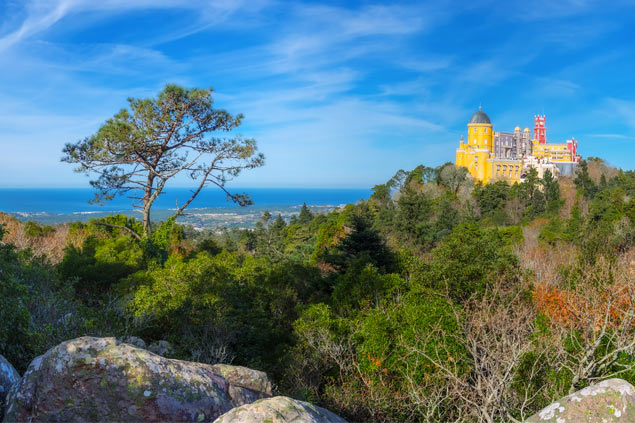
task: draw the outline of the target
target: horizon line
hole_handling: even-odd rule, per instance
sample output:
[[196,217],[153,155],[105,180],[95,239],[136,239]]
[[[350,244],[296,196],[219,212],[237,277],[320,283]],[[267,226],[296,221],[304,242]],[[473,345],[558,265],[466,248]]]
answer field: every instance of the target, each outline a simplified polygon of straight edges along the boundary
[[[229,190],[242,190],[265,189],[289,189],[324,190],[324,189],[339,190],[372,190],[372,188],[364,187],[281,187],[271,186],[269,187],[225,187]],[[13,186],[0,186],[0,190],[25,190],[34,189],[46,190],[69,189],[84,189],[93,191],[97,191],[94,188],[88,187],[66,186],[56,187],[50,187],[42,186],[44,187],[32,186],[25,187]],[[164,188],[163,192],[170,189],[193,189],[196,187],[184,186],[173,186],[175,187]]]

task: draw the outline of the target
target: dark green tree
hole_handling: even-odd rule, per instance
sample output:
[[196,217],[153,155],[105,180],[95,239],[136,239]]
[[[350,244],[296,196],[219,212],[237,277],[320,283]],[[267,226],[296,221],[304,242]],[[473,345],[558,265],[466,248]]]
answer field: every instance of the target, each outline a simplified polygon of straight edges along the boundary
[[607,188],[608,187],[608,183],[605,175],[603,174],[602,173],[600,180],[599,189],[602,190]]
[[307,206],[305,202],[303,205],[299,214],[298,219],[298,223],[299,223],[303,225],[309,224],[312,220],[314,216],[313,214]]
[[591,178],[588,171],[588,164],[586,160],[582,160],[576,172],[576,175],[574,179],[574,182],[577,188],[582,191],[584,196],[588,198],[593,198],[597,190],[597,187]]
[[580,205],[579,199],[577,196],[572,208],[570,216],[566,223],[566,226],[564,230],[564,238],[569,241],[577,242],[583,237],[581,237],[585,222]]
[[368,219],[364,216],[357,214],[351,216],[350,231],[338,244],[335,252],[327,257],[327,261],[341,272],[345,272],[354,260],[359,264],[360,260],[366,263],[370,263],[382,272],[390,272],[393,268],[395,264],[395,258],[394,254],[388,247],[377,231],[373,229]]
[[556,201],[560,199],[560,193],[559,186],[551,171],[548,168],[544,173],[542,180],[542,184],[544,188],[545,197],[547,202],[551,202]]
[[520,192],[521,200],[531,202],[533,199],[535,192],[537,191],[540,184],[540,179],[537,170],[531,167],[525,176],[525,180],[520,184]]
[[512,281],[517,277],[519,264],[518,259],[511,251],[510,246],[499,230],[484,228],[475,224],[463,224],[454,228],[453,232],[433,252],[434,259],[427,269],[417,272],[414,279],[422,282],[423,286],[444,291],[455,301],[460,302],[475,294],[480,295],[491,282],[499,278],[504,278]]
[[380,207],[386,207],[391,200],[391,187],[387,184],[379,184],[381,185],[376,185],[372,188],[373,192],[369,198],[369,202],[376,205]]
[[450,234],[455,226],[459,224],[459,218],[460,218],[458,210],[454,206],[452,199],[449,194],[441,198],[438,206],[437,219],[435,223],[435,242]]
[[[504,207],[510,195],[510,186],[504,181],[498,181],[487,185],[477,184],[473,193],[476,199],[482,215],[485,217],[493,217],[502,212],[504,213]],[[505,222],[496,222],[500,224]]]
[[286,227],[286,223],[283,219],[280,213],[278,216],[274,221],[271,226],[274,231],[278,232],[285,228]]
[[432,238],[431,219],[434,213],[434,203],[431,198],[423,193],[418,192],[410,186],[406,186],[402,191],[397,203],[398,207],[395,215],[394,222],[403,239],[416,242],[421,245],[428,245]]

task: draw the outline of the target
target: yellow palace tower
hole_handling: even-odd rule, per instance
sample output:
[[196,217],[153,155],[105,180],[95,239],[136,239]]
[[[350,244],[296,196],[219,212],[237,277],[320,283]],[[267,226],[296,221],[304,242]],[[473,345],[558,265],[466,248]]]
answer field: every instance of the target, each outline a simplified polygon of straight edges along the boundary
[[512,183],[521,181],[529,168],[536,168],[540,176],[548,169],[556,176],[559,174],[572,175],[576,165],[581,158],[577,155],[577,142],[573,138],[565,143],[557,144],[546,144],[546,137],[545,116],[535,116],[534,140],[528,127],[523,130],[517,126],[513,133],[496,132],[488,115],[479,107],[478,111],[472,115],[467,126],[467,138],[461,137],[459,147],[456,151],[456,166],[465,167],[473,178],[484,183],[505,180]]

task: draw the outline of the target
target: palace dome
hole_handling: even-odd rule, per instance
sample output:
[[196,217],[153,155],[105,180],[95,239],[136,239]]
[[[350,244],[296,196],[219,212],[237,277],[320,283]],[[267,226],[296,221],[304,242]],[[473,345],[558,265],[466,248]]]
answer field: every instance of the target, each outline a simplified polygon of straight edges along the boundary
[[490,118],[489,117],[486,113],[482,112],[482,110],[481,106],[479,106],[479,110],[475,113],[472,116],[469,121],[469,124],[491,124]]

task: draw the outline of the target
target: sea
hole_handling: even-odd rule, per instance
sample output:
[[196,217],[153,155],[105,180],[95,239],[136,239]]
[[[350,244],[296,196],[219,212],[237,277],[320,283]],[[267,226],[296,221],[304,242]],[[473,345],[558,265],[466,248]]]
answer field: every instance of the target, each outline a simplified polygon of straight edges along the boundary
[[[246,207],[241,207],[228,200],[226,194],[218,188],[209,188],[203,190],[189,206],[186,213],[177,220],[181,223],[191,225],[196,229],[210,229],[222,227],[253,227],[266,210],[276,217],[279,213],[286,221],[299,212],[302,205],[306,203],[315,213],[325,213],[348,204],[368,199],[371,193],[369,189],[297,188],[230,188],[232,194],[245,193],[250,196],[254,204]],[[94,196],[94,190],[87,188],[0,188],[0,211],[10,214],[22,220],[29,220],[44,224],[58,224],[79,221],[83,222],[112,214],[123,214],[139,218],[141,214],[132,207],[132,199],[124,195],[100,205],[88,203]],[[191,188],[166,188],[153,205],[152,219],[158,221],[166,219],[191,196]]]

